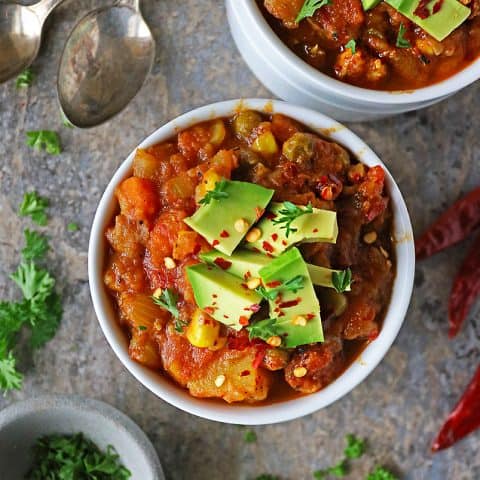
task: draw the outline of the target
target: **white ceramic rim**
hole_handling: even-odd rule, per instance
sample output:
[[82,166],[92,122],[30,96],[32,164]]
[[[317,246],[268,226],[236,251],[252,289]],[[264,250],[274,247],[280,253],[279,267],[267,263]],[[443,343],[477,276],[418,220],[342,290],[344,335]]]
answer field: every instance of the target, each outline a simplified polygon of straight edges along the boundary
[[260,99],[226,101],[198,108],[167,123],[141,142],[138,148],[144,148],[170,138],[180,131],[201,121],[232,115],[242,107],[261,111],[282,113],[293,118],[346,147],[363,162],[369,166],[380,165],[386,169],[386,182],[391,198],[394,214],[394,236],[396,240],[397,274],[394,284],[391,301],[379,337],[366,348],[360,357],[345,372],[326,388],[316,393],[291,400],[265,405],[234,405],[195,398],[157,373],[133,361],[129,356],[126,336],[116,320],[111,300],[103,283],[104,254],[106,249],[105,230],[110,223],[116,207],[114,190],[121,181],[130,175],[135,151],[131,153],[118,169],[104,192],[96,212],[91,232],[88,255],[89,282],[93,303],[99,322],[107,340],[119,359],[135,378],[157,396],[180,409],[203,418],[232,424],[251,425],[269,424],[291,420],[314,412],[334,402],[349,392],[369,375],[386,354],[399,332],[409,305],[413,285],[415,261],[412,227],[406,205],[400,192],[391,175],[377,156],[360,138],[339,123],[317,112],[280,101]]
[[340,97],[346,97],[351,99],[386,105],[393,104],[406,104],[426,102],[453,94],[474,82],[480,78],[480,57],[458,73],[442,81],[427,87],[412,90],[398,91],[388,91],[367,89],[348,84],[332,78],[312,67],[288,48],[271,28],[258,7],[254,0],[238,0],[243,3],[247,13],[244,21],[247,26],[250,22],[256,26],[260,35],[260,48],[272,49],[282,56],[285,63],[282,67],[286,70],[291,69],[298,75],[302,75],[313,87],[324,89],[326,88]]

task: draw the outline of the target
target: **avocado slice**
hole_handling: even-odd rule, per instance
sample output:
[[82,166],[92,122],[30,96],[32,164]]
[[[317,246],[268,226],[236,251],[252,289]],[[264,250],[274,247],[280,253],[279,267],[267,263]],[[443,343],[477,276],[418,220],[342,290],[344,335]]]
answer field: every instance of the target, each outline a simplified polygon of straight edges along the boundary
[[[214,247],[225,254],[230,255],[248,232],[248,228],[260,218],[273,195],[274,191],[252,183],[236,181],[224,181],[223,191],[227,196],[218,199],[212,198],[208,204],[201,205],[194,215],[183,220],[185,223],[202,236]],[[236,220],[244,220],[245,229],[239,232],[235,227]]]
[[379,4],[381,0],[362,0],[362,6],[365,12],[375,7]]
[[197,264],[186,268],[188,279],[193,289],[195,300],[198,306],[216,320],[238,331],[244,326],[248,324],[250,317],[260,309],[260,305],[262,298],[257,292],[248,289],[242,280],[221,269],[204,264]]
[[[260,253],[243,249],[239,249],[230,256],[224,254],[213,248],[211,251],[200,254],[200,258],[206,263],[220,267],[229,273],[245,280],[252,278],[259,278],[261,269],[273,261],[271,258]],[[335,270],[307,263],[307,267],[312,283],[317,286],[333,288],[332,276],[334,272],[340,272],[339,270]],[[348,287],[347,291],[351,290]]]
[[[442,41],[464,22],[469,16],[471,12],[469,8],[465,6],[456,0],[443,0],[437,13],[432,13],[426,18],[421,18],[414,14],[419,5],[421,0],[386,0],[386,2],[437,40]],[[427,7],[431,12],[434,5],[438,4],[438,0],[432,0]]]
[[[323,341],[324,337],[320,314],[320,305],[311,281],[307,266],[297,248],[292,248],[277,258],[273,260],[259,271],[263,283],[267,291],[272,289],[278,282],[283,283],[297,276],[302,276],[304,280],[303,288],[295,292],[291,291],[282,291],[275,300],[269,300],[270,312],[270,317],[276,319],[275,328],[281,338],[283,347],[291,348],[301,345]],[[307,321],[306,325],[296,325],[295,321],[300,317],[304,317]]]
[[293,245],[302,242],[310,243],[317,242],[335,243],[338,235],[338,229],[336,212],[332,211],[313,208],[313,213],[307,213],[296,218],[291,224],[291,228],[297,230],[291,232],[287,238],[286,233],[286,229],[282,228],[282,224],[275,224],[274,220],[281,217],[279,211],[284,208],[282,203],[277,203],[273,202],[270,207],[267,213],[257,225],[262,234],[259,239],[254,242],[246,242],[246,248],[272,256],[278,256]]

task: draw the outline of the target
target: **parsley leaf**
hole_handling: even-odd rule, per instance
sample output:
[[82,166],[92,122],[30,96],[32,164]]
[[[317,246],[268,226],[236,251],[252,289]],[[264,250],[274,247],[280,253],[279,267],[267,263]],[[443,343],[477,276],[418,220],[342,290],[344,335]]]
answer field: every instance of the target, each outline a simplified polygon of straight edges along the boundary
[[345,45],[344,48],[346,49],[350,49],[353,56],[356,52],[356,42],[354,39],[350,39]]
[[347,270],[339,271],[334,271],[332,274],[332,282],[335,289],[338,293],[342,293],[349,289],[350,289],[352,281],[352,272],[350,268],[345,269]]
[[81,478],[87,480],[126,480],[131,478],[131,474],[120,462],[120,458],[110,444],[105,451],[101,451],[95,443],[78,433],[74,435],[51,435],[40,438],[33,447],[34,458],[33,465],[26,478],[30,480],[43,480],[47,478],[53,480]]
[[67,226],[67,230],[70,232],[74,232],[79,230],[79,228],[78,224],[74,223],[75,222],[70,222]]
[[348,474],[348,466],[345,459],[339,462],[334,466],[324,470],[318,470],[313,473],[313,477],[317,480],[324,480],[330,475],[341,478]]
[[271,337],[279,335],[279,328],[277,324],[277,319],[273,318],[268,319],[260,320],[246,327],[246,328],[249,333],[249,339],[259,338],[265,341]]
[[22,257],[26,260],[30,260],[39,259],[43,258],[49,249],[48,240],[46,236],[39,233],[35,231],[30,231],[29,229],[25,229],[24,233],[25,237],[25,246],[22,251]]
[[56,293],[52,293],[43,303],[37,304],[34,313],[35,317],[30,322],[31,333],[30,338],[30,344],[33,349],[38,349],[44,345],[55,336],[62,318],[63,310],[60,296]]
[[399,29],[397,36],[396,42],[396,46],[399,48],[411,48],[411,43],[404,36],[407,30],[403,23],[401,23]]
[[292,222],[301,216],[307,214],[313,213],[313,209],[310,203],[305,207],[300,208],[300,207],[286,200],[283,204],[283,209],[279,210],[278,213],[281,217],[271,220],[275,224],[281,225],[280,229],[287,229],[285,234],[288,239],[289,234],[297,231],[299,229],[291,227]]
[[252,430],[247,430],[244,435],[244,441],[247,443],[254,443],[257,441],[257,437],[256,433]]
[[308,17],[312,17],[318,9],[331,4],[331,0],[306,0],[303,5],[296,18],[296,23],[298,23],[302,20]]
[[37,150],[45,150],[52,155],[56,155],[61,153],[62,149],[61,150],[60,140],[56,132],[47,130],[40,130],[38,131],[30,131],[26,133],[27,139],[27,145]]
[[280,293],[286,291],[291,291],[295,293],[299,290],[304,289],[304,283],[305,277],[298,275],[276,287],[267,290],[264,286],[259,286],[256,290],[262,297],[266,299],[271,301],[275,300]]
[[184,328],[188,323],[180,319],[180,314],[177,305],[178,300],[178,296],[173,290],[169,289],[162,290],[158,289],[152,297],[154,303],[164,309],[170,312],[170,314],[174,317],[175,321],[175,330],[180,333],[182,333]]
[[17,77],[16,82],[16,87],[17,89],[29,87],[32,83],[34,79],[35,76],[31,68],[27,68]]
[[30,216],[35,223],[42,226],[46,225],[47,221],[47,216],[45,211],[49,204],[48,199],[40,196],[34,191],[25,193],[21,204],[19,208],[19,216]]
[[199,202],[199,204],[204,205],[208,205],[211,201],[213,199],[219,200],[223,198],[228,198],[229,194],[225,190],[228,182],[224,179],[220,180],[222,181],[216,182],[215,186],[213,190],[209,190],[203,198]]
[[344,451],[345,457],[349,459],[356,459],[361,457],[365,452],[366,447],[364,439],[361,439],[352,434],[347,434],[346,439],[347,445]]
[[366,478],[366,480],[400,480],[395,475],[383,467],[378,466],[372,473],[370,473]]
[[16,360],[11,350],[5,358],[0,359],[0,389],[4,390],[5,392],[9,390],[19,390],[22,386],[23,379],[23,375],[16,370]]

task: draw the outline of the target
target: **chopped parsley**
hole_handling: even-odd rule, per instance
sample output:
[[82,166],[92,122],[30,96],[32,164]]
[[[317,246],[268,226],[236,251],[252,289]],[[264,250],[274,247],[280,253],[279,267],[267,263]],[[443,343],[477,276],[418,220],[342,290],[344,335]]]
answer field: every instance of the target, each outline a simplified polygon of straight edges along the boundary
[[383,467],[379,466],[372,472],[366,477],[366,480],[398,480],[400,479],[388,470]]
[[244,439],[245,443],[254,443],[257,441],[257,437],[256,433],[252,430],[247,430],[244,435]]
[[306,0],[303,5],[298,14],[295,21],[298,23],[304,19],[308,17],[312,17],[316,11],[323,7],[332,3],[331,0]]
[[276,287],[267,290],[264,286],[259,286],[256,290],[262,297],[268,300],[274,301],[281,292],[290,291],[295,293],[299,290],[304,289],[304,283],[305,277],[298,275]]
[[407,30],[403,23],[401,23],[399,29],[397,36],[396,42],[396,46],[399,48],[411,48],[411,44],[404,36]]
[[278,211],[279,217],[272,220],[274,224],[282,225],[280,228],[286,230],[285,235],[288,239],[289,233],[294,233],[299,229],[291,227],[292,222],[301,216],[307,214],[313,213],[313,208],[310,202],[307,206],[302,208],[288,201],[284,201],[282,209]]
[[70,232],[74,232],[79,230],[79,227],[77,223],[71,222],[67,225],[67,230]]
[[56,132],[47,130],[41,130],[37,131],[30,131],[26,133],[27,139],[26,144],[31,147],[37,150],[44,150],[48,153],[54,155],[60,154],[62,150],[61,147],[60,140]]
[[347,434],[346,439],[347,445],[344,451],[344,454],[347,459],[356,459],[361,457],[365,452],[366,448],[366,444],[365,440],[357,437],[353,434]]
[[104,452],[92,441],[84,437],[82,433],[72,435],[51,435],[40,438],[33,447],[33,465],[25,478],[29,480],[42,480],[46,479],[57,480],[80,478],[87,480],[126,480],[131,478],[131,472],[122,465],[119,457],[114,448],[110,444]]
[[47,219],[46,210],[49,204],[48,199],[40,196],[34,191],[25,193],[21,204],[19,208],[19,216],[30,216],[33,221],[39,225],[43,226],[47,224]]
[[224,179],[216,183],[213,190],[209,190],[203,198],[199,202],[199,204],[204,205],[208,205],[211,201],[213,199],[219,200],[224,198],[228,198],[229,194],[225,190],[227,183],[228,182]]
[[180,314],[177,305],[178,300],[178,296],[173,290],[169,289],[165,289],[154,293],[152,297],[154,303],[164,309],[170,312],[173,317],[175,321],[175,330],[180,333],[182,333],[184,328],[188,323],[180,319]]
[[49,247],[48,240],[46,236],[35,231],[32,231],[26,228],[24,232],[25,240],[25,246],[22,251],[22,257],[26,260],[33,260],[44,257],[48,251]]
[[259,338],[265,341],[273,336],[277,336],[279,334],[279,330],[275,318],[268,318],[270,319],[261,320],[256,322],[251,325],[247,326],[246,328],[249,333],[249,339]]
[[346,43],[344,48],[346,49],[350,49],[353,56],[356,52],[356,42],[353,38]]
[[16,88],[18,89],[23,88],[27,88],[32,84],[35,77],[35,76],[31,68],[27,68],[17,77],[16,82]]
[[141,326],[138,326],[138,330],[142,331],[146,331],[147,329],[147,327],[143,325],[139,325]]
[[350,268],[346,268],[348,269],[341,271],[332,273],[332,282],[335,289],[338,293],[342,293],[349,289],[351,285],[352,281],[352,272]]

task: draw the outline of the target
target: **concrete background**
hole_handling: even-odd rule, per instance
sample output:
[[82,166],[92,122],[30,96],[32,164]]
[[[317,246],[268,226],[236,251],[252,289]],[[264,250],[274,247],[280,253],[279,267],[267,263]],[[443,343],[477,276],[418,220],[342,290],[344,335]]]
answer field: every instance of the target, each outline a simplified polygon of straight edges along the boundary
[[[283,480],[310,479],[312,470],[334,464],[341,456],[344,435],[352,431],[369,439],[369,454],[356,462],[349,479],[362,479],[377,462],[388,466],[404,480],[463,480],[480,478],[480,436],[478,432],[448,451],[432,456],[428,448],[440,425],[464,389],[479,362],[480,306],[475,307],[463,331],[453,342],[447,339],[447,302],[451,282],[468,244],[464,244],[417,266],[415,294],[404,327],[386,358],[368,379],[345,398],[325,410],[287,424],[255,428],[259,441],[250,445],[243,441],[244,429],[199,419],[173,408],[149,393],[124,369],[107,344],[94,315],[88,289],[86,261],[89,229],[100,195],[119,163],[146,135],[170,119],[194,107],[222,99],[272,96],[252,75],[240,58],[229,33],[221,0],[144,0],[143,9],[159,45],[154,71],[144,88],[123,114],[101,127],[85,131],[62,127],[55,91],[56,71],[63,45],[72,26],[86,11],[107,1],[76,0],[59,7],[48,23],[40,56],[33,66],[38,78],[30,89],[17,91],[13,82],[0,86],[0,298],[14,298],[18,293],[7,277],[17,267],[23,229],[31,223],[15,214],[24,192],[32,188],[51,199],[51,219],[46,231],[51,237],[50,267],[56,276],[64,297],[65,315],[59,332],[46,348],[33,354],[21,353],[20,369],[26,373],[24,390],[0,398],[0,409],[16,401],[49,392],[81,394],[109,402],[132,417],[143,428],[155,444],[169,480],[251,479],[263,472],[278,474]],[[445,207],[480,182],[480,137],[479,133],[480,83],[433,108],[373,123],[348,125],[376,150],[392,172],[406,198],[417,234],[422,231]],[[57,157],[35,152],[25,146],[25,131],[41,129],[58,130],[65,151]],[[73,220],[82,227],[76,233],[67,232],[66,225]]]

